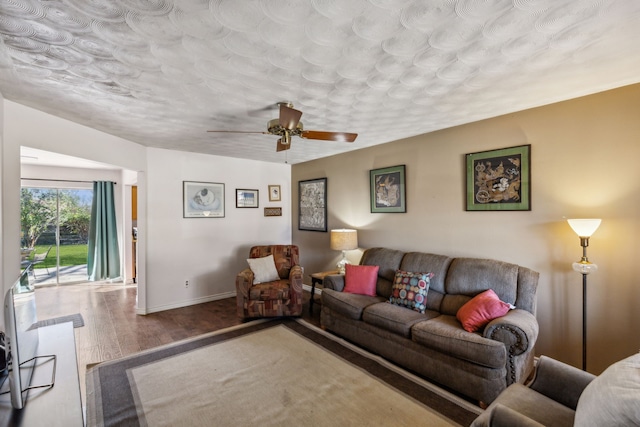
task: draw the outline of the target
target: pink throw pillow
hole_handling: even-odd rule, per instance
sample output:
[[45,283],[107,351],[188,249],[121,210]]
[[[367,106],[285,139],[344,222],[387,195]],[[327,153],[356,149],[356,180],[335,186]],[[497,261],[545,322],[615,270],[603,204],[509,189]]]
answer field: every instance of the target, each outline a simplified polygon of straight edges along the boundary
[[376,285],[379,266],[359,265],[353,265],[347,264],[345,267],[345,286],[342,292],[357,294],[376,296]]
[[505,315],[511,308],[510,304],[501,301],[497,295],[491,288],[477,295],[461,307],[458,311],[456,317],[461,322],[464,329],[469,332],[474,332],[480,329],[494,319]]

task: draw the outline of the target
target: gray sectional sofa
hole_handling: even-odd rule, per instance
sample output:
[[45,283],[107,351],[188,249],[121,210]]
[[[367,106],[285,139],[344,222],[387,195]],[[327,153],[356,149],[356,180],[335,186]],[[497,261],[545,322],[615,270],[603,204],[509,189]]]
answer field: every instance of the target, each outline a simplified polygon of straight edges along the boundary
[[[511,383],[523,383],[532,372],[534,365],[534,348],[539,329],[535,316],[538,273],[525,267],[494,260],[470,258],[454,258],[443,255],[415,252],[407,252],[386,248],[371,248],[364,252],[360,265],[379,265],[375,297],[344,292],[344,276],[329,276],[325,278],[322,296],[321,324],[323,328],[426,378],[485,404],[489,404]],[[502,317],[493,320],[481,330],[473,333],[465,331],[456,317],[457,310],[473,297],[488,289],[493,289],[502,301],[512,304],[515,308]],[[433,273],[427,297],[427,310],[422,313],[387,302],[392,290],[392,284],[397,270]]]

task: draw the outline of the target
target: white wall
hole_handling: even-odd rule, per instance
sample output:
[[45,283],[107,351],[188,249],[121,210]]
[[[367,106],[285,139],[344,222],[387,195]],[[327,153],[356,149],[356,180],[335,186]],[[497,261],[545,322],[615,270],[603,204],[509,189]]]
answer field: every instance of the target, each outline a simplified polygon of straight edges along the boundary
[[[640,348],[640,337],[636,332],[640,327],[640,282],[634,268],[640,261],[637,242],[640,231],[640,171],[637,160],[640,156],[640,84],[440,131],[332,157],[292,166],[292,186],[300,180],[328,177],[329,228],[358,228],[360,248],[380,246],[458,256],[493,258],[522,265],[540,272],[537,316],[541,329],[536,351],[581,367],[582,331],[582,282],[580,274],[573,272],[570,265],[582,256],[579,240],[567,224],[566,218],[602,218],[602,224],[591,239],[587,255],[600,269],[588,277],[587,320],[588,370],[598,373],[611,363],[635,352]],[[465,210],[465,154],[514,146],[531,143],[532,210],[515,212],[469,212]],[[370,214],[369,179],[370,169],[406,164],[407,214]],[[301,263],[309,273],[333,268],[341,253],[329,250],[329,233],[299,231],[294,223],[293,243],[300,246]],[[297,216],[297,195],[293,195],[293,218]],[[359,262],[359,251],[348,253],[353,262]]]
[[[281,185],[282,194],[290,195],[290,165],[270,163],[149,148],[148,153],[148,199],[147,278],[149,293],[147,300],[147,311],[157,311],[235,295],[235,275],[247,266],[246,260],[251,246],[261,244],[291,243],[291,211],[289,197],[283,197],[281,202],[268,202],[268,185]],[[183,218],[183,181],[225,183],[225,218]],[[259,208],[235,208],[235,189],[257,189],[259,193]],[[269,206],[282,206],[283,217],[265,217],[263,208]],[[190,286],[184,287],[187,280]]]
[[[0,121],[3,132],[0,149],[2,185],[1,201],[2,237],[2,266],[15,266],[15,271],[3,269],[3,288],[8,288],[19,273],[19,227],[20,145],[91,160],[113,166],[121,172],[117,181],[129,184],[137,175],[138,197],[138,313],[143,314],[231,296],[235,294],[235,275],[245,267],[249,249],[253,244],[291,243],[291,204],[287,197],[276,203],[268,203],[267,185],[274,184],[281,185],[283,194],[290,194],[290,165],[243,160],[158,149],[153,149],[5,100],[2,104],[5,119]],[[226,217],[217,219],[186,219],[182,217],[182,184],[183,180],[225,183],[226,193]],[[235,209],[235,188],[259,189],[260,205],[259,209]],[[102,176],[105,172],[55,170],[56,177]],[[283,217],[264,217],[263,210],[267,206],[282,206]],[[127,203],[126,191],[120,188],[123,205]],[[126,218],[123,222],[123,235],[129,235]],[[185,280],[189,280],[190,287],[184,288]],[[123,208],[122,217],[130,212]],[[28,169],[30,175],[36,170]]]
[[[20,200],[19,159],[19,148],[7,142],[5,120],[5,104],[0,93],[0,233],[1,237],[0,248],[0,290],[6,290],[18,279],[20,272],[20,257],[19,248],[20,244],[19,211]],[[4,324],[4,315],[0,319],[0,324]],[[0,296],[4,299],[4,292]]]

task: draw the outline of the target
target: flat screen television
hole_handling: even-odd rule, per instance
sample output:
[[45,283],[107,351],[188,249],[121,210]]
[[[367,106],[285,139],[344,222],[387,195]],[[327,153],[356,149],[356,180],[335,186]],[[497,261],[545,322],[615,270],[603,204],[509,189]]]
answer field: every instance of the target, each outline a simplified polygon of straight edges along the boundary
[[24,407],[37,359],[36,354],[38,347],[38,330],[35,326],[37,320],[34,288],[29,281],[28,268],[22,272],[20,277],[6,294],[4,302],[5,348],[8,373],[9,390],[12,407],[20,410]]

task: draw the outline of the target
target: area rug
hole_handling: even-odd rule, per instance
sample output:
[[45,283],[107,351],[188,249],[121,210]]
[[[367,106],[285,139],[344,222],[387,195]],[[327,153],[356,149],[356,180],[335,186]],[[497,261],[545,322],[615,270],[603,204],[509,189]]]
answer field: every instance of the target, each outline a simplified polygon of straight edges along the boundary
[[39,321],[33,324],[29,329],[35,329],[41,327],[47,326],[69,322],[72,322],[74,328],[83,327],[84,325],[84,321],[82,315],[79,313],[75,313],[77,314],[68,315],[50,319]]
[[98,364],[87,372],[87,426],[171,426],[178,425],[201,426],[284,426],[334,426],[338,425],[365,426],[423,425],[434,426],[468,425],[481,412],[479,408],[424,381],[352,345],[301,320],[280,319],[268,321],[256,321],[116,360]]

